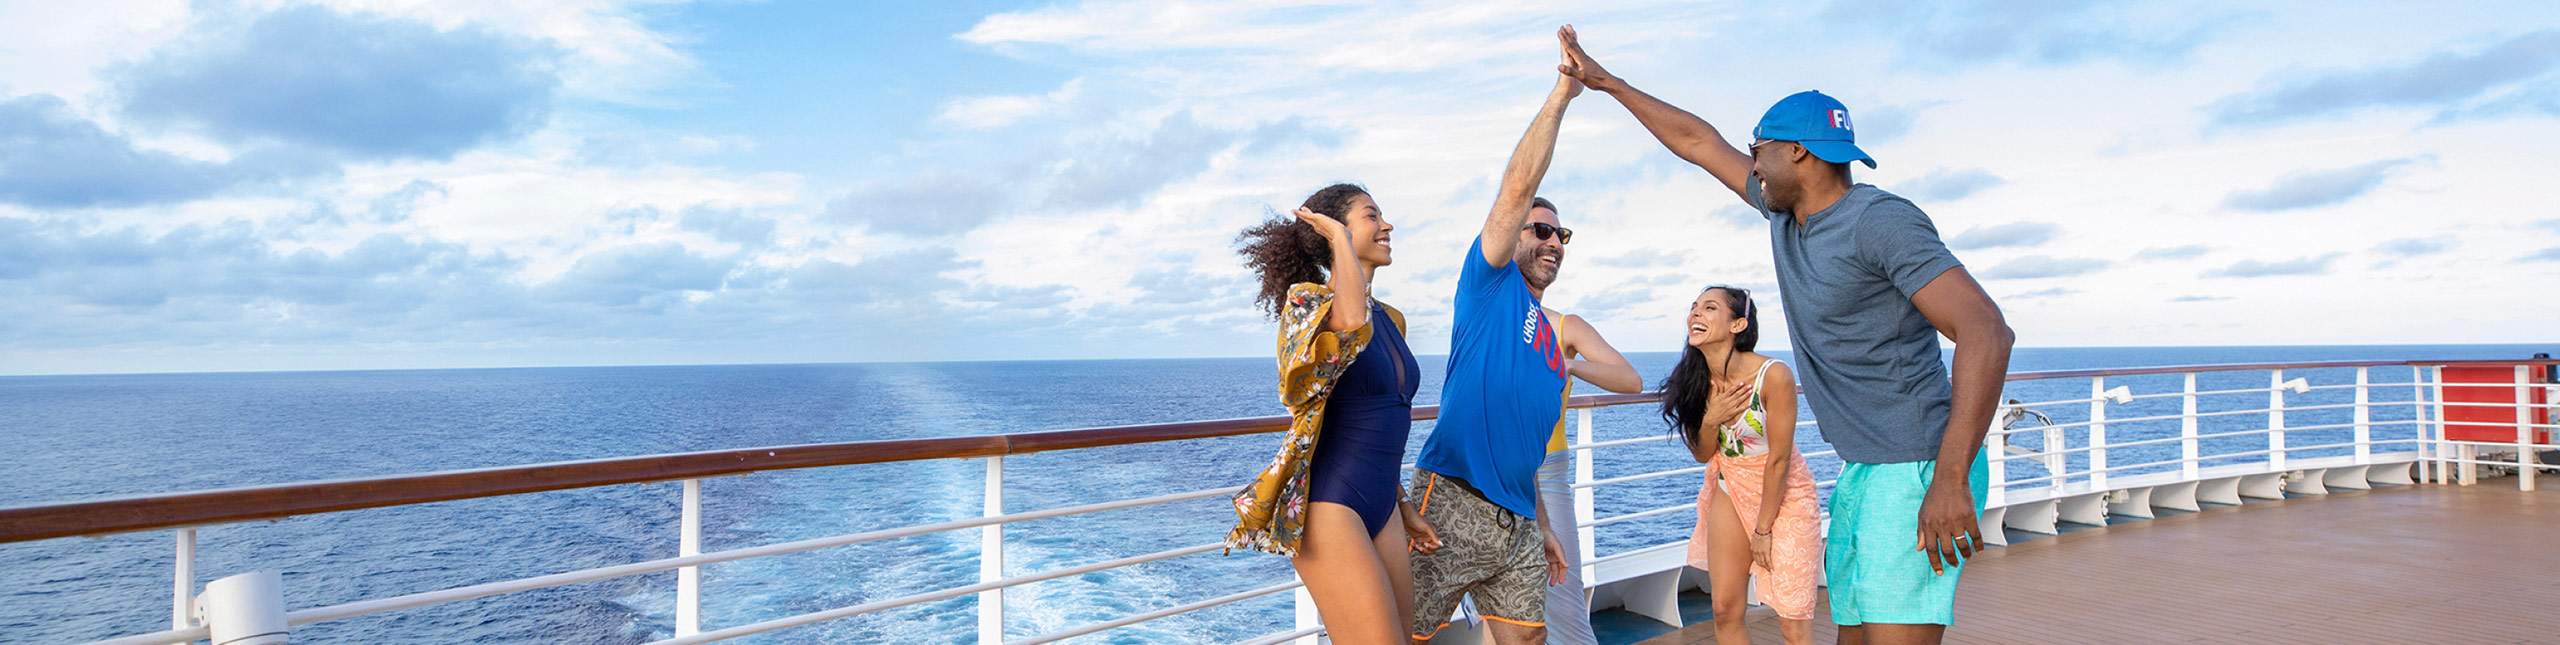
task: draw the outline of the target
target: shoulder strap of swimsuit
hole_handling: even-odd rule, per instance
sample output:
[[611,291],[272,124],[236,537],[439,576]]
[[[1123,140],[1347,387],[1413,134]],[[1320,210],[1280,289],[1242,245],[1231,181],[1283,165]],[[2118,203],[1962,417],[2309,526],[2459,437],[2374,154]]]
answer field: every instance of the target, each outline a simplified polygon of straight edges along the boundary
[[1776,359],[1765,359],[1755,374],[1752,385],[1755,395],[1763,389],[1765,384],[1765,377],[1770,367],[1778,362]]

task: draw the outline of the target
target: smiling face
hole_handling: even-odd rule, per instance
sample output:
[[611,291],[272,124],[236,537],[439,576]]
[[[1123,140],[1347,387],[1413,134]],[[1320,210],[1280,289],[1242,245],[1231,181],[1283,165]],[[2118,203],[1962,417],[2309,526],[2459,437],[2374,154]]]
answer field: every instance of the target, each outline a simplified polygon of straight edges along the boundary
[[1392,263],[1390,239],[1394,227],[1386,219],[1371,196],[1363,194],[1351,197],[1342,216],[1346,228],[1351,238],[1351,247],[1360,261],[1372,266],[1386,266]]
[[1751,148],[1752,170],[1762,179],[1764,202],[1774,209],[1792,210],[1802,193],[1800,161],[1812,157],[1800,145],[1794,142],[1765,140],[1756,142]]
[[1738,305],[1736,294],[1724,288],[1710,288],[1700,293],[1694,300],[1687,319],[1686,345],[1703,351],[1710,347],[1733,342],[1736,335],[1748,328],[1749,322]]
[[[1530,288],[1542,291],[1557,278],[1564,255],[1565,242],[1562,234],[1553,232],[1561,227],[1555,210],[1544,207],[1532,207],[1529,212],[1514,252],[1513,260],[1519,268]],[[1539,235],[1540,223],[1552,232],[1542,240]]]

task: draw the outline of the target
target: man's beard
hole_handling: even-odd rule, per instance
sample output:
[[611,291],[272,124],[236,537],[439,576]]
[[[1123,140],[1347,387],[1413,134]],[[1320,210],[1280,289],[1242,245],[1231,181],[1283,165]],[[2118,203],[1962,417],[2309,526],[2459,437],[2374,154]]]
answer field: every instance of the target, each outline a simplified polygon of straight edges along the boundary
[[1560,272],[1560,261],[1557,269],[1551,271],[1547,269],[1533,255],[1530,262],[1522,265],[1524,278],[1530,287],[1542,290],[1553,283]]

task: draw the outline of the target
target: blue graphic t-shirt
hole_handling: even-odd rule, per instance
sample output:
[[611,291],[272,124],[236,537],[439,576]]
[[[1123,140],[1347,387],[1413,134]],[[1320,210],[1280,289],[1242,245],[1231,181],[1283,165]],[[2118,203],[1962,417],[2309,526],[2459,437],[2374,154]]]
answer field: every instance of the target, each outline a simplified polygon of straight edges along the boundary
[[1479,238],[1463,258],[1455,301],[1455,322],[1437,423],[1417,462],[1418,468],[1468,482],[1494,504],[1525,517],[1534,517],[1537,494],[1535,474],[1544,457],[1547,440],[1562,412],[1556,404],[1566,384],[1565,362],[1552,325],[1514,262],[1495,268],[1484,261]]

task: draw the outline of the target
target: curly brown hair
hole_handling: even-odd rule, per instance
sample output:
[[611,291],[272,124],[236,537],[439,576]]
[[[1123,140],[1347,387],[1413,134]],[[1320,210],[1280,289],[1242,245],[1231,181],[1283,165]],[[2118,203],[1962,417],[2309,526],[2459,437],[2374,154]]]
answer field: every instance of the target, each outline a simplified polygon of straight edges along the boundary
[[[1304,282],[1325,283],[1332,258],[1329,243],[1317,232],[1286,213],[1249,227],[1237,235],[1238,252],[1259,279],[1259,291],[1256,301],[1275,320],[1285,305],[1291,285]],[[1350,183],[1337,183],[1315,191],[1300,206],[1344,222],[1353,197],[1368,195],[1364,187]]]

